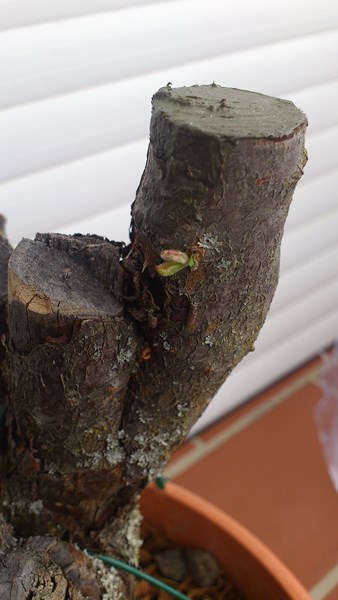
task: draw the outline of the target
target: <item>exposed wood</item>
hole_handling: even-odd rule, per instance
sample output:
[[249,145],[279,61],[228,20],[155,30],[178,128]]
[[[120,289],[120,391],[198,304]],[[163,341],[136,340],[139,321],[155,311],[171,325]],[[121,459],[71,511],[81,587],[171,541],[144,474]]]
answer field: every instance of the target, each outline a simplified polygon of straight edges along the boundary
[[13,543],[2,558],[3,567],[0,571],[0,597],[4,600],[25,600],[29,598],[57,600],[83,600],[87,598],[94,600],[100,600],[103,591],[97,578],[95,567],[87,557],[77,549],[50,536],[39,536],[17,544]]

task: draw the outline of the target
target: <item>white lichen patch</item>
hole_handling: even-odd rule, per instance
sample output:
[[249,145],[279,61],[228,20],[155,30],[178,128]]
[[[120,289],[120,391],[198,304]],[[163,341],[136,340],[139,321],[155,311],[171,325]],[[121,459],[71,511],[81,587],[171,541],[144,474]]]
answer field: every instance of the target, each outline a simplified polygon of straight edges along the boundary
[[81,463],[77,466],[79,466],[91,469],[95,469],[99,466],[101,459],[102,461],[102,456],[100,452],[96,451],[90,454],[88,453],[81,459]]
[[23,497],[19,498],[11,498],[5,497],[1,499],[0,508],[5,512],[8,522],[19,517],[20,519],[22,515],[26,515],[32,523],[38,524],[42,518],[44,518],[49,512],[44,506],[42,500],[38,499],[33,501]]
[[149,416],[148,414],[141,410],[138,410],[137,414],[139,422],[143,424],[148,424],[152,422],[153,421],[153,417]]
[[44,508],[42,500],[39,499],[30,503],[29,504],[27,508],[29,513],[29,514],[34,515],[40,516],[43,509]]
[[44,510],[44,506],[42,500],[40,499],[33,501],[23,498],[21,498],[10,502],[6,499],[2,501],[3,506],[10,506],[13,511],[25,512],[32,516],[40,516],[42,511]]
[[131,560],[136,567],[138,564],[138,556],[139,550],[143,542],[140,538],[140,528],[142,517],[137,505],[132,511],[129,516],[126,527],[125,535],[129,546],[132,550],[135,556]]
[[93,557],[88,556],[92,562],[98,577],[98,579],[104,592],[100,600],[123,600],[125,596],[124,593],[124,585],[118,572],[114,567],[107,567],[100,559]]
[[123,462],[126,458],[124,449],[120,442],[125,437],[125,433],[123,430],[116,433],[111,433],[106,436],[105,443],[105,448],[101,451],[87,452],[81,456],[78,466],[79,467],[91,469],[96,469],[104,466],[103,460],[105,459],[111,466],[115,466]]
[[136,464],[142,471],[143,476],[147,478],[150,481],[154,479],[162,469],[166,461],[166,457],[171,447],[181,440],[183,434],[180,428],[177,428],[173,431],[168,431],[157,434],[150,437],[144,434],[138,434],[134,439],[140,447],[132,453],[129,458],[129,464]]
[[222,271],[227,271],[231,268],[232,264],[232,261],[228,259],[223,258],[217,263],[216,268]]
[[176,409],[177,407],[177,413],[178,417],[182,417],[189,409],[189,407],[188,403],[178,403]]
[[213,236],[209,233],[204,233],[206,234],[203,234],[198,242],[198,246],[204,249],[212,250],[218,253],[220,253],[223,243],[219,240],[217,236]]
[[159,338],[158,342],[154,342],[153,345],[153,346],[157,346],[162,343],[162,347],[166,350],[168,351],[172,348],[170,343],[167,340],[168,335],[167,332],[163,331],[162,330],[159,334]]
[[119,365],[122,366],[131,362],[134,356],[134,352],[133,351],[130,347],[132,345],[133,339],[132,337],[129,337],[127,341],[127,347],[119,349],[118,354],[117,352],[116,360]]
[[123,550],[125,557],[124,559],[130,564],[137,567],[139,562],[139,550],[142,545],[142,541],[140,537],[140,528],[142,517],[137,505],[133,508],[127,507],[121,511],[118,517],[119,527],[117,531],[114,531],[114,548],[119,549],[119,551]]
[[136,465],[141,468],[144,477],[151,481],[156,478],[156,477],[161,470],[164,465],[165,460],[159,461],[158,453],[157,451],[153,452],[152,450],[147,454],[142,450],[140,449],[133,452],[129,458],[129,462]]
[[118,353],[116,359],[118,364],[122,366],[125,364],[130,362],[133,356],[133,352],[129,349],[128,348],[126,349],[121,349]]
[[217,344],[217,340],[214,335],[211,334],[206,336],[203,342],[203,344],[208,346],[211,347],[215,346]]
[[106,441],[106,447],[104,455],[109,464],[113,466],[117,465],[121,463],[125,460],[126,456],[124,448],[120,445],[119,440],[123,438],[124,432],[120,432],[116,435],[112,434],[108,434]]
[[93,350],[91,354],[91,356],[92,360],[97,361],[99,361],[101,358],[103,347],[101,346],[94,346]]
[[48,474],[53,475],[55,475],[58,471],[58,466],[54,463],[48,463],[50,464],[45,464],[45,468],[48,472]]

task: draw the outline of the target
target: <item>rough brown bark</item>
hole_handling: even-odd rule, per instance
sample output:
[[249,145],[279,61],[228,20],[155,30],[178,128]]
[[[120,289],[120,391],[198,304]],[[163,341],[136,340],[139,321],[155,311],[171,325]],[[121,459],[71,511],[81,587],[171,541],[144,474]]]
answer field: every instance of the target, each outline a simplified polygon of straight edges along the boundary
[[[38,235],[35,242],[24,240],[12,254],[9,271],[9,359],[10,381],[7,455],[3,461],[2,510],[19,535],[48,534],[105,551],[128,560],[136,560],[138,519],[134,508],[138,492],[161,470],[174,448],[178,446],[232,369],[251,349],[265,318],[278,281],[280,241],[292,194],[306,160],[304,146],[305,116],[290,102],[248,92],[211,85],[177,89],[163,88],[154,97],[147,162],[132,210],[131,243],[126,247],[95,236]],[[162,276],[167,266],[179,270],[170,276]]]
[[100,587],[92,570],[89,558],[73,546],[55,539],[50,536],[41,536],[28,539],[18,545],[6,529],[6,525],[2,522],[0,526],[6,537],[6,547],[1,549],[4,554],[1,558],[2,567],[0,571],[0,597],[4,600],[27,600],[27,598],[49,598],[53,600],[81,600],[88,598],[95,600],[100,600],[101,596]]
[[[121,528],[132,528],[135,498],[129,497],[127,487],[121,476],[122,451],[118,446],[118,433],[128,381],[135,362],[136,343],[133,324],[123,318],[123,306],[111,293],[123,274],[118,262],[119,247],[100,238],[82,236],[72,237],[47,235],[38,237],[38,241],[22,240],[10,259],[8,281],[9,367],[8,452],[2,470],[1,492],[3,512],[20,536],[46,534],[75,540],[85,546],[98,547],[96,537],[111,520]],[[135,560],[136,544],[120,544],[121,552],[113,538],[108,546],[98,546],[108,552],[115,548],[115,554],[126,560]],[[62,579],[55,578],[57,593],[62,597],[73,597]],[[22,557],[34,547],[30,546],[15,548],[13,556],[22,562]],[[44,563],[42,547],[34,572],[39,581],[37,565]]]
[[[189,430],[235,365],[251,350],[268,311],[278,280],[280,244],[292,194],[306,161],[304,145],[305,116],[290,102],[239,90],[226,89],[213,85],[178,89],[161,89],[154,97],[147,164],[133,206],[132,245],[124,264],[134,275],[137,299],[130,304],[130,312],[141,324],[141,331],[150,349],[151,358],[133,374],[124,415],[125,434],[130,441],[134,440],[135,454],[130,455],[137,468],[155,472]],[[186,268],[171,277],[159,277],[155,270],[162,250],[173,249],[197,256],[197,269]]]

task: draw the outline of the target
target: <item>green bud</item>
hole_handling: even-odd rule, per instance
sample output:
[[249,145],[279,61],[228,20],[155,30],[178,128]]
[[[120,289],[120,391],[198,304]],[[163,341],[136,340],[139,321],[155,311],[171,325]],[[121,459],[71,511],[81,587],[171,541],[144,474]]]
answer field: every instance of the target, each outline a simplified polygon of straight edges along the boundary
[[179,263],[185,266],[189,264],[189,256],[185,253],[180,251],[169,249],[170,250],[165,250],[161,252],[161,257],[164,261],[174,263]]
[[170,276],[183,269],[187,266],[183,264],[171,262],[165,262],[158,265],[156,265],[155,268],[158,274],[162,276]]

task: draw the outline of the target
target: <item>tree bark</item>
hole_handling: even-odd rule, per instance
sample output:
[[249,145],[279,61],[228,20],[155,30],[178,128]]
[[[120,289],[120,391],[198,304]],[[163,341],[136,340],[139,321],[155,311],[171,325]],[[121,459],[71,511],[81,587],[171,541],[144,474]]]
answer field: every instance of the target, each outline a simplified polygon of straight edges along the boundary
[[1,533],[6,535],[6,544],[1,549],[4,555],[1,559],[2,565],[0,572],[0,597],[4,600],[27,600],[27,598],[48,598],[52,600],[83,600],[87,598],[94,600],[100,600],[101,596],[100,587],[91,566],[89,558],[73,546],[55,539],[50,536],[42,536],[31,538],[18,545],[6,528],[5,523],[1,522]]
[[[290,102],[253,93],[211,85],[177,89],[163,88],[154,96],[147,162],[132,210],[131,243],[126,247],[95,236],[38,235],[34,242],[23,240],[14,252],[9,262],[9,390],[8,449],[3,458],[1,493],[3,513],[20,536],[47,534],[71,542],[75,542],[136,562],[138,549],[136,500],[141,488],[159,472],[236,364],[250,351],[263,324],[278,281],[280,242],[293,191],[307,159],[304,148],[305,116]],[[126,578],[124,595],[129,598],[129,582]]]
[[[96,237],[78,236],[70,239],[65,236],[38,236],[38,241],[22,240],[12,255],[9,266],[9,349],[10,391],[9,422],[10,450],[8,458],[11,468],[3,476],[2,497],[7,507],[6,516],[21,535],[67,530],[69,536],[84,544],[92,543],[96,531],[100,532],[112,513],[126,504],[129,494],[122,476],[123,448],[119,446],[119,432],[124,400],[131,372],[135,366],[137,342],[133,324],[123,317],[123,305],[108,291],[119,278],[121,268],[118,262],[118,246]],[[96,261],[91,261],[98,251],[101,263],[106,255],[108,268],[105,284],[97,279]]]
[[[124,412],[124,425],[127,438],[135,450],[129,459],[140,470],[156,472],[190,429],[236,364],[250,351],[265,319],[278,281],[280,246],[285,221],[294,189],[306,161],[304,146],[305,116],[290,102],[248,92],[211,85],[177,89],[163,88],[154,96],[147,163],[132,210],[132,245],[124,264],[133,274],[138,296],[130,304],[130,312],[140,323],[140,329],[149,347],[150,358],[132,376]],[[155,269],[162,251],[172,249],[197,257],[195,268],[187,268],[169,277],[158,276]]]

